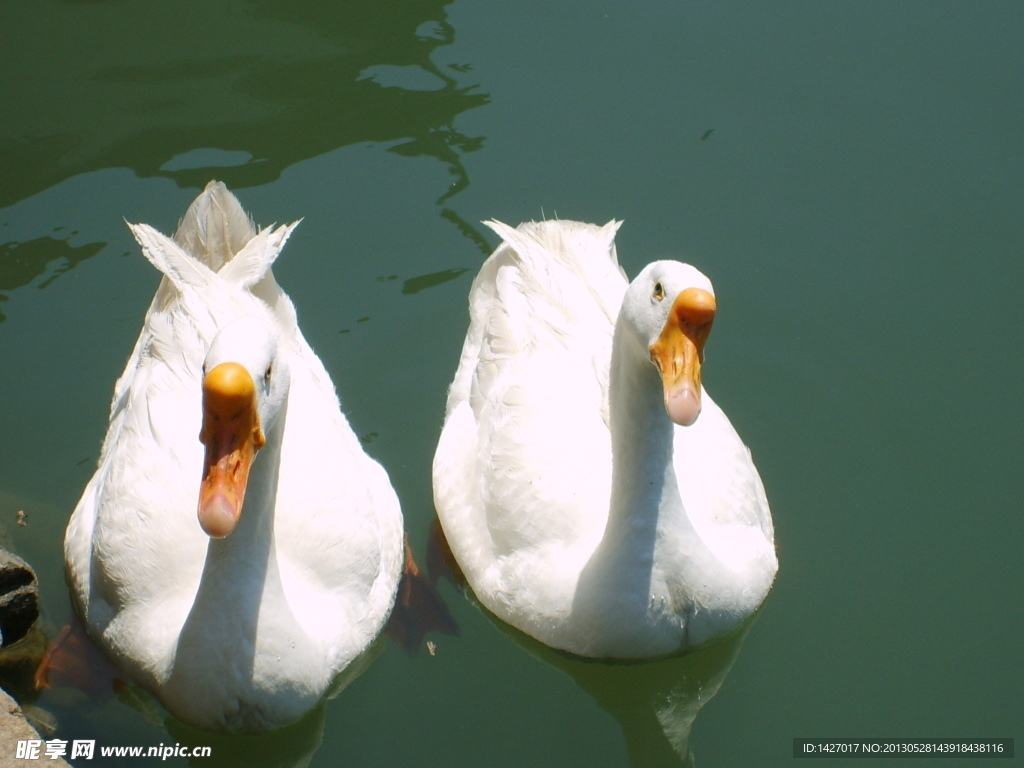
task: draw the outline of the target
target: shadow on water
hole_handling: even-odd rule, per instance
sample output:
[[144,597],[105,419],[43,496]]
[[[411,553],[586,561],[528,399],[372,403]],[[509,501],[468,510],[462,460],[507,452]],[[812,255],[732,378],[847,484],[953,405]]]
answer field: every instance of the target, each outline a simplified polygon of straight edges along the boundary
[[249,735],[234,735],[213,733],[192,728],[173,718],[167,718],[165,725],[175,747],[183,747],[190,752],[197,748],[209,747],[209,755],[198,753],[188,758],[189,764],[206,768],[223,768],[227,766],[246,766],[250,768],[302,768],[309,765],[323,740],[326,708],[326,703],[322,703],[297,722],[269,733]]
[[756,618],[756,614],[727,635],[682,655],[637,662],[623,662],[588,659],[552,649],[500,620],[480,605],[470,593],[470,598],[497,628],[532,655],[568,676],[618,722],[621,727],[631,768],[695,768],[694,757],[689,747],[689,737],[696,717],[702,707],[715,696],[736,659],[745,638]]
[[[44,288],[59,276],[73,268],[80,262],[93,256],[103,249],[106,243],[91,243],[75,246],[66,240],[49,237],[41,237],[29,241],[0,243],[0,302],[6,301],[8,297],[2,292],[11,291],[29,284],[47,272],[52,261],[59,263],[37,287]],[[6,317],[0,310],[0,323]]]
[[[455,75],[469,67],[439,68],[430,57],[435,50],[452,42],[455,34],[443,11],[449,0],[405,0],[322,3],[311,0],[254,0],[246,3],[212,4],[189,0],[173,4],[135,5],[107,0],[48,1],[43,9],[31,3],[9,8],[4,21],[8,34],[0,56],[0,79],[8,96],[0,136],[0,209],[80,174],[109,167],[128,167],[142,177],[167,176],[183,187],[202,187],[213,173],[235,190],[275,181],[288,166],[348,145],[365,142],[395,143],[389,150],[404,156],[434,156],[448,167],[453,179],[436,201],[439,206],[470,183],[460,157],[482,146],[483,139],[464,136],[452,127],[458,113],[488,103],[488,96],[456,82]],[[444,207],[441,215],[462,225],[456,214]]]

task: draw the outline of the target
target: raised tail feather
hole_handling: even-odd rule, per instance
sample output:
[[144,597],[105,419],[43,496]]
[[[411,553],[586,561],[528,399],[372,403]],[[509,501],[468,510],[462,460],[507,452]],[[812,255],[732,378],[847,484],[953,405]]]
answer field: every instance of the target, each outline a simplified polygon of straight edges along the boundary
[[210,181],[202,193],[189,207],[180,223],[174,239],[185,251],[216,273],[257,234],[255,226],[236,198],[221,181]]

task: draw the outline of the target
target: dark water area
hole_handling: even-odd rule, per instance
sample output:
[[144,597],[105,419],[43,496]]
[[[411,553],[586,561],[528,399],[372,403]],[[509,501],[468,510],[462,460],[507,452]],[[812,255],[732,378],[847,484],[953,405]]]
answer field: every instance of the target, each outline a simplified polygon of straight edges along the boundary
[[411,656],[389,646],[348,689],[295,726],[255,740],[190,733],[137,691],[97,705],[74,691],[51,689],[34,702],[58,722],[57,737],[108,745],[204,743],[214,752],[194,765],[427,766],[611,766],[680,764],[674,744],[687,735],[696,765],[790,765],[795,737],[1022,737],[1024,675],[1019,659],[1024,619],[1021,358],[1024,250],[1024,7],[1009,2],[712,3],[518,2],[501,5],[427,2],[324,3],[267,1],[217,3],[81,1],[4,5],[0,29],[0,437],[0,528],[4,542],[37,568],[45,627],[52,636],[70,614],[60,545],[68,517],[96,465],[115,379],[123,369],[158,281],[123,222],[145,222],[168,234],[209,178],[224,180],[261,225],[303,219],[274,268],[368,452],[385,466],[400,497],[413,549],[423,559],[433,510],[429,470],[467,323],[466,298],[473,274],[498,241],[480,220],[625,219],[617,240],[620,260],[631,277],[654,258],[678,258],[696,265],[714,281],[720,311],[708,346],[705,384],[751,448],[771,503],[781,570],[773,591],[749,632],[704,658],[624,670],[569,661],[498,625],[446,582],[441,590],[463,631]]

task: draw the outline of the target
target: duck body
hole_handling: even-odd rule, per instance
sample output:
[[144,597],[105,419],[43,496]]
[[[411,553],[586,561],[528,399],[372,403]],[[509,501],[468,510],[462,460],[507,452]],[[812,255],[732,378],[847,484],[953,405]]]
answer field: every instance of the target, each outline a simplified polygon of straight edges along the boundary
[[[132,228],[146,255],[165,274],[127,367],[115,387],[110,422],[98,466],[70,520],[65,539],[67,574],[75,606],[90,636],[130,679],[153,692],[177,718],[204,729],[245,732],[266,730],[297,720],[359,669],[392,611],[402,562],[402,520],[398,500],[382,467],[366,455],[343,414],[328,374],[299,331],[293,306],[269,269],[294,225],[256,232],[235,199],[222,184],[211,183],[188,211],[174,241],[142,224]],[[215,476],[219,466],[239,474],[233,458],[214,446],[217,416],[208,402],[213,369],[245,371],[254,394],[255,453],[234,512]]]
[[[755,612],[767,595],[777,569],[772,522],[764,490],[748,451],[727,418],[700,385],[699,368],[714,306],[712,285],[697,269],[675,262],[654,262],[629,284],[617,262],[614,243],[617,221],[601,227],[564,220],[510,226],[489,222],[505,241],[483,266],[470,291],[470,326],[448,400],[446,419],[434,461],[435,505],[448,545],[478,600],[499,618],[552,647],[587,657],[638,659],[680,652],[729,631]],[[675,358],[664,349],[673,322],[697,340]],[[664,370],[697,366],[691,384],[670,384]]]

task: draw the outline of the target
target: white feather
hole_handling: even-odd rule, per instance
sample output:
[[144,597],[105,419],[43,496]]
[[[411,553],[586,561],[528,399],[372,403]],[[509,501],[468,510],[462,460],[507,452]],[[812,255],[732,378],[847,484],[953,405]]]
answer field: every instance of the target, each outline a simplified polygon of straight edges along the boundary
[[[126,369],[117,383],[99,465],[70,520],[64,543],[71,595],[89,633],[127,676],[153,692],[176,717],[204,729],[255,732],[296,720],[360,669],[392,609],[402,561],[402,523],[398,500],[383,469],[366,455],[342,413],[328,374],[299,331],[293,306],[269,271],[293,225],[256,233],[224,185],[211,184],[190,208],[176,242],[143,224],[131,227],[146,255],[164,275]],[[224,358],[241,363],[268,389],[258,397],[267,443],[255,458],[238,529],[221,541],[213,541],[201,531],[196,512],[203,461],[200,384],[204,362],[214,364]]]
[[[567,221],[546,221],[513,227],[487,222],[505,241],[482,267],[470,291],[470,325],[448,399],[446,420],[434,459],[434,494],[438,515],[455,558],[481,603],[500,618],[549,645],[586,656],[645,657],[678,651],[727,631],[755,611],[770,588],[777,567],[768,504],[748,452],[718,406],[704,392],[704,410],[693,427],[678,427],[669,422],[646,345],[623,340],[640,332],[617,332],[616,327],[643,327],[656,338],[665,317],[656,317],[647,283],[663,282],[676,295],[690,285],[710,290],[710,282],[694,268],[670,261],[649,266],[630,287],[617,261],[614,244],[618,221],[601,227]],[[613,482],[613,444],[619,445],[615,478]],[[644,424],[630,422],[635,411]]]

